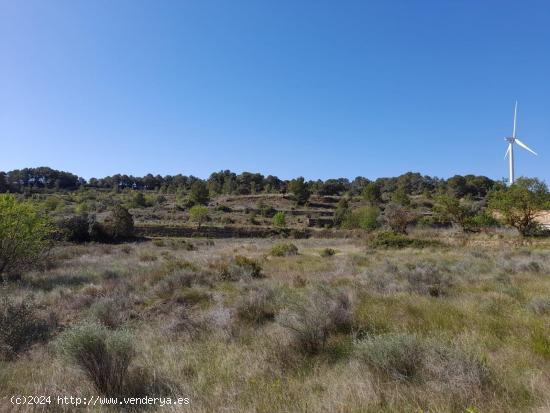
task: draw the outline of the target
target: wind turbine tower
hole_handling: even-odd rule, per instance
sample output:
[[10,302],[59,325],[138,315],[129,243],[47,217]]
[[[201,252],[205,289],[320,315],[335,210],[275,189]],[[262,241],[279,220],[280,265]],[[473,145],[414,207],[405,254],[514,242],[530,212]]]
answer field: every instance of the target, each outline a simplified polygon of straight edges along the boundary
[[526,145],[522,142],[516,137],[517,121],[517,111],[518,105],[517,100],[515,104],[514,115],[513,132],[512,136],[504,139],[508,142],[508,147],[504,158],[509,157],[509,185],[512,185],[514,182],[514,167],[513,144],[515,143],[521,147],[525,149],[535,155],[538,154],[532,150]]

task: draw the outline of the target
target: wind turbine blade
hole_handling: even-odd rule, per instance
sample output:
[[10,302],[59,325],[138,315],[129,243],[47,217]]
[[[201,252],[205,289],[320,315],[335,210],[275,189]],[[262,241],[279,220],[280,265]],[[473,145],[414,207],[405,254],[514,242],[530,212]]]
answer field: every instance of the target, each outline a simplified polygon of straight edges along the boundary
[[532,150],[526,145],[518,139],[516,137],[515,141],[518,145],[530,152],[534,154],[535,155],[537,155],[537,153]]
[[516,100],[514,112],[514,117],[513,132],[512,137],[516,138],[516,134],[517,116],[517,107],[518,103]]
[[509,154],[510,150],[510,145],[508,145],[504,158],[505,160]]

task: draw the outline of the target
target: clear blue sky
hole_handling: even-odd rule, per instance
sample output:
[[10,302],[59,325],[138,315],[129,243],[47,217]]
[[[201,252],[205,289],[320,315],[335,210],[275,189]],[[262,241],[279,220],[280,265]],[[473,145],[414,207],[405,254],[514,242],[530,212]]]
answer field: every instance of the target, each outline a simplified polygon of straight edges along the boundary
[[549,1],[409,1],[331,1],[85,0],[0,0],[0,171],[37,165],[72,171],[86,178],[115,174],[191,174],[202,177],[221,169],[258,172],[289,178],[301,175],[308,179],[365,176],[371,178],[397,175],[410,170],[441,177],[471,173],[499,179],[507,175],[504,136],[511,135],[514,100],[520,100],[518,136],[540,154],[538,158],[518,149],[517,175],[538,176],[550,182],[550,5]]

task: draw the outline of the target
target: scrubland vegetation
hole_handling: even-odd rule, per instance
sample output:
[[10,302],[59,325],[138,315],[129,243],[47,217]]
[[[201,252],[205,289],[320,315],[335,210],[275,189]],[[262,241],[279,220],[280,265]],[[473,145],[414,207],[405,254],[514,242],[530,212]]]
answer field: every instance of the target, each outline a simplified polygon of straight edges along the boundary
[[[543,411],[550,406],[547,389],[550,381],[550,252],[547,242],[538,240],[520,246],[509,236],[458,235],[443,231],[441,245],[422,248],[375,248],[367,240],[292,240],[292,247],[270,240],[169,240],[111,245],[67,245],[54,247],[48,268],[26,272],[21,280],[3,285],[0,339],[2,344],[1,381],[2,395],[19,394],[187,395],[192,399],[190,410],[199,412],[222,411],[477,411],[482,412]],[[415,233],[419,240],[431,238],[433,234]]]
[[[302,178],[283,183],[291,194],[266,192],[264,178],[254,180],[254,194],[225,193],[227,172],[179,189],[105,189],[97,179],[92,186],[59,172],[56,187],[13,186],[13,178],[0,180],[17,194],[0,196],[0,408],[4,411],[19,411],[4,398],[16,394],[190,397],[188,407],[148,407],[147,411],[240,412],[541,412],[550,410],[550,245],[539,217],[548,207],[548,188],[538,180],[521,180],[512,188],[478,177],[450,180],[427,189],[428,178],[374,181],[307,183]],[[209,238],[202,235],[211,228],[269,228],[269,238]],[[158,228],[191,230],[192,238],[146,233],[152,222]],[[74,411],[74,407],[54,405],[44,411]],[[94,407],[95,411],[120,411],[109,407]]]

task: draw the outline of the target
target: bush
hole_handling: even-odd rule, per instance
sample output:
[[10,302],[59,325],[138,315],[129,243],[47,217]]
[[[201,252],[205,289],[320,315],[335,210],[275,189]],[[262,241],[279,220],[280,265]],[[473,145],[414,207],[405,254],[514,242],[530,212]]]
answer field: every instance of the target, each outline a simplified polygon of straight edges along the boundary
[[0,359],[10,359],[29,348],[34,342],[46,341],[55,325],[55,320],[44,320],[39,318],[36,314],[31,304],[23,302],[19,302],[3,297],[0,302]]
[[54,233],[47,219],[41,215],[33,205],[27,202],[18,202],[13,195],[0,195],[0,282],[5,275],[16,274],[24,269],[34,265],[39,261],[39,257],[46,253],[50,246],[49,238]]
[[376,248],[404,248],[408,247],[415,248],[421,248],[432,247],[441,245],[438,241],[417,239],[413,238],[409,238],[408,236],[391,232],[380,232],[373,237],[371,241],[371,245]]
[[205,182],[201,180],[196,180],[191,186],[189,197],[189,203],[192,205],[206,205],[209,200],[209,191],[207,186]]
[[335,255],[337,251],[331,248],[324,248],[324,249],[320,251],[320,256],[323,257],[330,257]]
[[284,212],[280,211],[278,211],[273,217],[273,225],[277,227],[285,227],[286,225],[286,218]]
[[394,232],[406,234],[408,225],[413,219],[412,215],[407,208],[401,205],[393,203],[389,203],[385,208],[383,217],[386,225]]
[[289,243],[279,243],[271,248],[270,254],[273,256],[281,257],[286,256],[290,256],[297,255],[298,253],[298,249],[295,244]]
[[56,222],[61,238],[66,241],[73,242],[85,242],[90,240],[90,219],[88,214],[81,214],[66,218]]
[[85,323],[73,327],[61,334],[58,343],[58,348],[61,354],[83,371],[92,382],[98,392],[108,396],[124,396],[124,385],[128,375],[128,368],[136,354],[134,349],[132,336],[126,331],[111,331],[101,324],[93,323]]
[[257,261],[243,256],[237,255],[228,263],[222,266],[220,274],[221,279],[226,280],[235,281],[248,278],[260,278],[263,276],[261,271],[262,271],[261,265]]
[[236,314],[243,321],[255,324],[261,324],[269,320],[273,320],[276,314],[275,294],[273,289],[266,287],[257,287],[249,290],[241,299],[237,305]]
[[373,230],[378,227],[378,220],[380,212],[378,207],[374,206],[367,206],[348,213],[344,216],[341,223],[341,227],[345,229],[356,229]]
[[311,192],[303,177],[299,177],[299,178],[291,180],[288,185],[288,189],[293,195],[295,200],[298,205],[302,205],[306,203],[310,198]]
[[132,237],[134,234],[134,222],[132,216],[126,208],[120,205],[116,205],[112,210],[110,216],[105,221],[103,225],[103,230],[112,240],[118,240]]
[[307,354],[316,354],[323,350],[330,336],[338,332],[349,332],[351,328],[351,298],[342,291],[334,291],[324,287],[316,290],[304,300],[292,301],[284,312],[279,316],[278,321],[282,326],[287,328],[293,337],[294,344],[300,352]]
[[429,339],[408,333],[389,333],[364,340],[357,345],[357,355],[374,370],[379,372],[391,379],[402,381],[415,381],[419,382],[432,380],[445,386],[447,391],[466,399],[471,399],[491,383],[491,373],[484,361],[474,353],[464,351],[458,347],[440,342],[434,339]]

